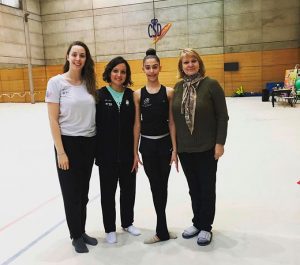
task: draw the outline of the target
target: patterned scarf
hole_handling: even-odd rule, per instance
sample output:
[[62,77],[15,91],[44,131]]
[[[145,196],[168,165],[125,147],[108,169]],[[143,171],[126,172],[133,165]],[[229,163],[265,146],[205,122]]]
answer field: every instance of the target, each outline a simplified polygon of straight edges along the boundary
[[184,114],[186,122],[187,125],[191,134],[193,133],[196,104],[196,99],[197,95],[196,93],[196,89],[198,85],[205,77],[201,76],[199,72],[197,74],[190,76],[184,76],[183,79],[183,94],[181,106],[181,114]]

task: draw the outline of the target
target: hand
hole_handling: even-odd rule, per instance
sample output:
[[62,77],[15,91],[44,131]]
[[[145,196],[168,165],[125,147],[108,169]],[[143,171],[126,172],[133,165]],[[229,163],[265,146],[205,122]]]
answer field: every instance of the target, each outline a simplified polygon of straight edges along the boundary
[[64,152],[63,154],[59,154],[57,155],[58,161],[58,167],[63,170],[68,170],[69,168],[69,161],[67,156]]
[[135,169],[136,173],[138,170],[138,164],[143,165],[143,164],[140,159],[138,154],[134,156],[134,160],[133,165],[131,171],[132,173]]
[[179,172],[178,165],[178,161],[177,152],[173,151],[172,152],[170,164],[171,167],[174,161],[175,165],[175,167],[177,172]]
[[224,145],[218,144],[216,144],[215,147],[215,152],[214,156],[215,160],[218,160],[224,153]]

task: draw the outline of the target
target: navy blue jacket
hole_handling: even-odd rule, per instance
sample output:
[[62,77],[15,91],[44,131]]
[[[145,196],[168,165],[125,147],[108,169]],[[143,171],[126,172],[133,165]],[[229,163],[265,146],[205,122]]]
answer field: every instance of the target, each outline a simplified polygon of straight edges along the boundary
[[135,110],[133,98],[133,91],[129,88],[125,89],[121,105],[120,110],[110,93],[106,87],[103,87],[97,91],[99,100],[96,106],[96,117],[97,137],[96,146],[97,144],[96,153],[96,165],[101,166],[101,164],[129,163],[133,163],[133,131],[135,116]]

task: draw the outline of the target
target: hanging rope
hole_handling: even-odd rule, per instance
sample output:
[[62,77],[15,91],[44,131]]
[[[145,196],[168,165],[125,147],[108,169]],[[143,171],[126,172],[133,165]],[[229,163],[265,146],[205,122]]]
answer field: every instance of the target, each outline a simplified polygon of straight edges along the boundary
[[[155,14],[155,1],[153,0],[153,11],[154,21],[156,19]],[[157,50],[157,45],[155,41],[154,46],[155,44],[155,50]]]
[[154,20],[156,18],[155,15],[155,5],[154,0],[153,1],[153,10]]

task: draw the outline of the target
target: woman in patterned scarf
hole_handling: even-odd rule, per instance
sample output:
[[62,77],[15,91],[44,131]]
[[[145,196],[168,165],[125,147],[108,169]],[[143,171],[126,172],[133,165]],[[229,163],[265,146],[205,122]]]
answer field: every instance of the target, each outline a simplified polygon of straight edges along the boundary
[[227,133],[228,115],[224,92],[218,81],[210,78],[205,75],[205,67],[203,62],[198,53],[191,49],[185,49],[181,52],[178,64],[179,77],[183,79],[175,85],[174,91],[173,110],[177,139],[177,149],[180,161],[189,186],[189,191],[191,198],[193,213],[192,226],[184,230],[182,234],[183,238],[187,239],[197,236],[197,244],[202,246],[210,244],[212,237],[212,226],[215,214],[215,206],[216,196],[215,192],[216,182],[217,163],[219,158],[223,155]]

